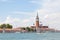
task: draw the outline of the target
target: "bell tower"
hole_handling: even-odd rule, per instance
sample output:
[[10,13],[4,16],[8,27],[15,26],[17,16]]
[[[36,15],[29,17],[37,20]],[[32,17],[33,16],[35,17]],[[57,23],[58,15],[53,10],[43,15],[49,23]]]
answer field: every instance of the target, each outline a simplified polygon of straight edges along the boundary
[[37,12],[36,21],[36,26],[38,29],[39,25],[39,19],[38,14]]
[[38,13],[37,12],[36,21],[36,32],[39,33],[40,33],[39,21]]

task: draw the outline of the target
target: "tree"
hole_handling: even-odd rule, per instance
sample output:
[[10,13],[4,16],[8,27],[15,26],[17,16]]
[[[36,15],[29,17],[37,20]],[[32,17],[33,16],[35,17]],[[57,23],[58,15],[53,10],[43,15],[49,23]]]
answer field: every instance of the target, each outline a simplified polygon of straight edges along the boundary
[[31,31],[32,31],[34,30],[28,27],[25,28],[30,32]]
[[12,27],[12,25],[8,24],[2,24],[1,23],[0,28],[6,28],[11,29]]
[[11,29],[12,27],[12,25],[8,24],[6,24],[6,28],[7,28]]
[[6,28],[6,24],[2,24],[1,23],[0,28]]

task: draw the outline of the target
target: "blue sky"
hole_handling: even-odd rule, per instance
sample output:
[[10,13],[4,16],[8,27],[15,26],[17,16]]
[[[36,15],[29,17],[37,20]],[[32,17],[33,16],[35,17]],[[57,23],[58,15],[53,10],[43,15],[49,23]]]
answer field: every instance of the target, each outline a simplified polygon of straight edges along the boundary
[[41,21],[43,25],[49,25],[50,28],[60,29],[60,24],[59,26],[60,22],[60,0],[0,0],[0,24],[7,23],[12,24],[15,29],[15,27],[19,27],[23,26],[21,27],[25,26],[29,26],[33,25],[34,22],[35,24],[35,20],[37,12],[38,12],[40,20]]
[[9,15],[13,17],[21,17],[22,19],[22,16],[26,17],[29,16],[24,14],[24,13],[23,14],[21,13],[21,15],[17,14],[19,13],[15,14],[15,12],[16,12],[33,12],[39,8],[40,8],[40,5],[39,5],[35,3],[35,4],[30,2],[33,0],[28,0],[30,1],[26,0],[0,0],[0,16],[3,17],[3,18],[8,16]]
[[[31,12],[33,12],[39,8],[40,8],[40,5],[39,5],[35,3],[30,2],[33,0],[0,0],[0,15],[1,19],[0,17],[1,21],[0,19],[1,23],[7,23],[5,21],[7,20],[7,21],[11,20],[12,21],[11,19],[20,20],[20,19],[23,20],[30,18],[31,15],[29,15],[33,13]],[[13,24],[14,24],[16,23],[14,22],[10,23],[12,22],[8,22],[8,23]],[[17,24],[15,25],[18,25],[18,22]],[[20,25],[23,26],[25,25]],[[12,18],[10,18],[10,17],[11,17]]]

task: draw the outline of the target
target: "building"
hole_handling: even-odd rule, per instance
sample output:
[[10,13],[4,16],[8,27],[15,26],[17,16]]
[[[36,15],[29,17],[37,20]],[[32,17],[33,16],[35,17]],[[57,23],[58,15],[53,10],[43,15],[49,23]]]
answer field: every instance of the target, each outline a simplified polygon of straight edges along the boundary
[[43,30],[44,32],[46,28],[47,30],[48,26],[44,26],[40,23],[39,22],[39,17],[37,12],[37,14],[35,24],[35,25],[30,27],[35,30],[37,31],[35,32],[41,32]]
[[43,26],[40,22],[39,24],[39,19],[38,12],[36,18],[36,23],[35,24],[36,28],[48,28],[48,26]]

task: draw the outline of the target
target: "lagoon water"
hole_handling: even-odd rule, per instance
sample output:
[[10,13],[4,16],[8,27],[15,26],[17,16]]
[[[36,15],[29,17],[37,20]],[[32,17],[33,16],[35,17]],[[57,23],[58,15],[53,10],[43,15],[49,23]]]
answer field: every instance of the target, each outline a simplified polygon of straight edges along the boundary
[[60,40],[60,33],[0,33],[0,40]]

